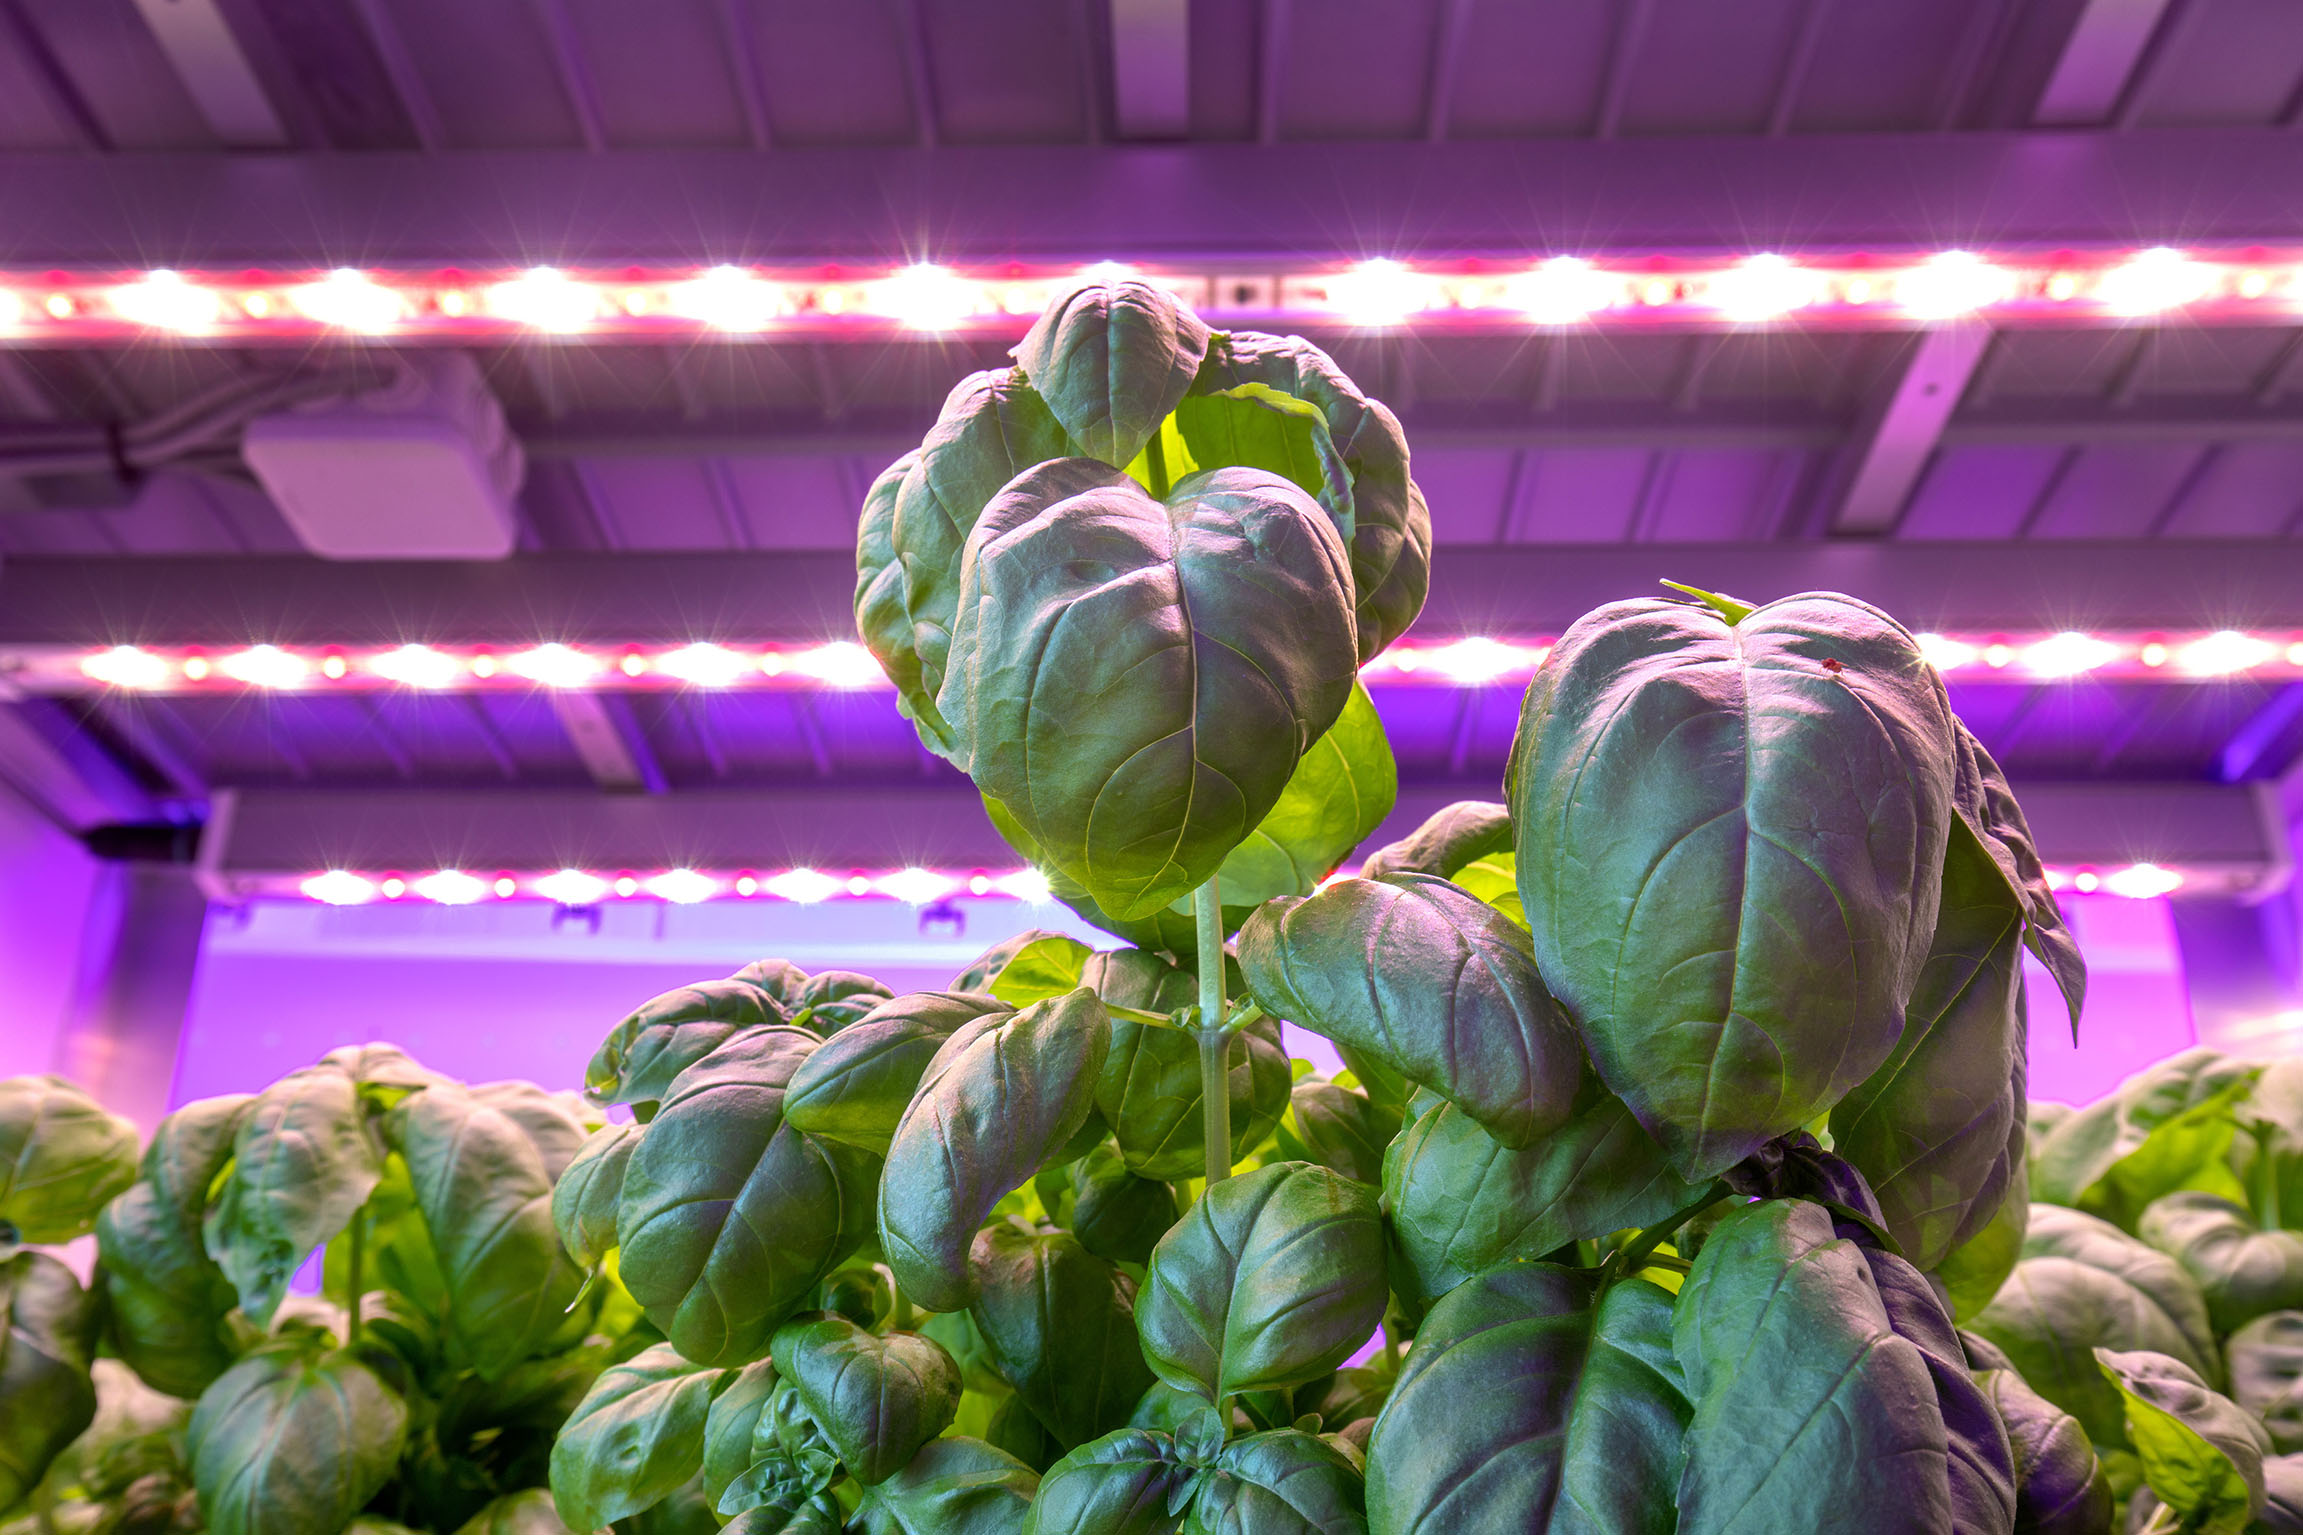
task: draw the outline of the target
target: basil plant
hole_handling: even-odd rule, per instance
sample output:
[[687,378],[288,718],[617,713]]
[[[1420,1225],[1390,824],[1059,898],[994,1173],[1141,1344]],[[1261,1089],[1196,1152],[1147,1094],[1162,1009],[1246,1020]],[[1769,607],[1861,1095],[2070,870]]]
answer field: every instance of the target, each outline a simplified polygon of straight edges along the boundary
[[[1304,340],[1212,331],[1154,284],[1111,280],[1057,297],[1002,368],[963,379],[921,444],[873,483],[859,520],[856,622],[924,743],[972,776],[994,825],[1115,948],[1031,930],[987,951],[940,990],[761,1009],[742,985],[712,981],[655,999],[608,1035],[588,1077],[592,1100],[630,1113],[590,1137],[554,1191],[553,1217],[576,1264],[618,1277],[664,1341],[601,1375],[557,1440],[550,1485],[569,1527],[669,1528],[699,1505],[730,1531],[1113,1535],[1225,1532],[1992,1532],[2108,1529],[2107,1464],[2045,1370],[1962,1330],[2029,1261],[2023,953],[2039,956],[2077,1014],[2084,973],[2013,795],[1905,629],[1853,598],[1813,592],[1758,606],[1701,591],[1607,605],[1573,626],[1535,676],[1499,800],[1456,804],[1345,869],[1396,798],[1394,761],[1358,673],[1415,619],[1428,582],[1430,523],[1396,419]],[[2143,1397],[2192,1412],[2183,1381],[2124,1354],[2099,1366],[2084,1406]],[[1332,1041],[1346,1069],[1327,1076],[1290,1057],[1282,1022]],[[2224,1253],[2196,1211],[2179,1241]]]
[[[578,1097],[519,1082],[458,1085],[383,1044],[341,1049],[259,1092],[198,1100],[164,1117],[140,1153],[136,1129],[57,1078],[0,1081],[0,1529],[6,1535],[340,1535],[417,1531],[567,1535],[544,1490],[556,1431],[604,1370],[659,1341],[612,1273],[592,1276],[562,1248],[550,1210],[556,1184],[603,1117]],[[88,1283],[44,1246],[94,1234]]]

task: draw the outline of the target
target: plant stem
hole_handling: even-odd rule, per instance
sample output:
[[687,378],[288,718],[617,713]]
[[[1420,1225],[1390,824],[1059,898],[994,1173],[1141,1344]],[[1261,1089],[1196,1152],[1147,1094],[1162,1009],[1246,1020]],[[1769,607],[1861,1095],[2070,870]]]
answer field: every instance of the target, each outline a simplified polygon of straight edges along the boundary
[[1193,893],[1200,997],[1198,1025],[1207,1182],[1210,1187],[1230,1176],[1231,1138],[1228,1068],[1230,1035],[1225,1028],[1225,958],[1217,881],[1213,876]]
[[349,1242],[347,1260],[347,1318],[346,1347],[358,1343],[361,1327],[361,1302],[363,1287],[363,1265],[366,1212],[364,1207],[354,1215],[349,1230]]
[[1665,1220],[1643,1230],[1628,1248],[1623,1250],[1620,1272],[1624,1274],[1637,1273],[1657,1248],[1672,1237],[1685,1223],[1711,1206],[1730,1196],[1732,1192],[1723,1181],[1715,1181],[1699,1199],[1669,1216]]

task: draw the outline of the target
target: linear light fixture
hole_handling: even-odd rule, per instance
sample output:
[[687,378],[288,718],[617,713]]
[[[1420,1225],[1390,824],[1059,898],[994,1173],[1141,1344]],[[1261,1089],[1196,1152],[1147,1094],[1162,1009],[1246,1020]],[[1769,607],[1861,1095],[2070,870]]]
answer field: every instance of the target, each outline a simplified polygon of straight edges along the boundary
[[2178,311],[2195,320],[2273,324],[2303,312],[2303,251],[2131,248],[2086,251],[1909,252],[1791,256],[1765,251],[1726,261],[1628,255],[1423,263],[1378,259],[1332,268],[1236,273],[1181,269],[1007,267],[963,272],[926,262],[897,269],[760,270],[742,266],[298,271],[0,272],[0,337],[48,341],[123,341],[159,334],[222,340],[339,335],[454,341],[538,336],[692,337],[783,333],[821,338],[1019,332],[1056,292],[1083,277],[1134,271],[1213,319],[1287,325],[1504,331],[1569,327],[1800,326],[1897,329],[1983,316],[1995,324],[2109,324]]
[[[807,905],[829,900],[892,900],[920,906],[959,897],[1043,903],[1051,899],[1045,877],[1033,868],[934,870],[922,868],[826,870],[802,867],[781,870],[635,869],[494,871],[446,870],[420,871],[329,869],[302,874],[234,874],[234,892],[243,899],[301,899],[333,905],[384,903],[462,905],[491,901],[546,901],[571,908],[630,901],[684,904],[712,901],[758,901]],[[2142,861],[2131,865],[2050,867],[2047,878],[2056,891],[2149,899],[2216,884],[2214,876]]]
[[[146,646],[0,648],[0,683],[35,693],[78,694],[100,689],[169,694],[300,693],[383,691],[603,691],[886,690],[890,685],[866,649],[850,640],[810,645],[761,645],[699,641],[676,645],[549,643],[520,647],[406,644],[395,647],[254,645],[245,647]],[[2240,676],[2269,681],[2303,680],[2303,631],[1922,632],[1917,641],[1938,670],[1952,682],[2124,681],[2197,682]],[[1370,685],[1464,687],[1523,685],[1552,650],[1555,636],[1408,639],[1392,647],[1362,669]]]

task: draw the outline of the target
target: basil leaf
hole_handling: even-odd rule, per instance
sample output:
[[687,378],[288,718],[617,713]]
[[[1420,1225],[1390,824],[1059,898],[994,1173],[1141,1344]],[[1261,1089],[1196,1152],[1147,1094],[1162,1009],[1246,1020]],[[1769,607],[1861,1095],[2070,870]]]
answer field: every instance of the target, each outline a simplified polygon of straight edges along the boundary
[[741,1364],[764,1352],[771,1334],[867,1236],[877,1159],[848,1147],[807,1137],[781,1120],[785,1089],[818,1040],[802,1029],[770,1027],[741,1032],[676,1077],[627,1166],[617,1217],[620,1280],[653,1321],[688,1358],[707,1364]]
[[1944,686],[1911,637],[1883,613],[1850,598],[1812,593],[1764,605],[1733,626],[1708,609],[1656,599],[1609,604],[1578,621],[1556,645],[1528,688],[1506,782],[1516,830],[1517,877],[1543,978],[1579,1026],[1597,1071],[1692,1180],[1714,1175],[1826,1111],[1885,1062],[1905,1029],[1905,1006],[1930,948],[1952,802],[1955,735]]
[[937,1050],[963,1025],[983,1016],[1007,1013],[1007,1006],[987,995],[950,992],[921,992],[887,1000],[812,1053],[791,1078],[784,1106],[786,1122],[801,1131],[885,1157],[899,1121]]
[[1099,1257],[1115,1262],[1146,1264],[1157,1241],[1175,1224],[1180,1212],[1173,1187],[1167,1182],[1144,1178],[1129,1171],[1115,1149],[1100,1145],[1070,1167],[1068,1176],[1073,1200],[1070,1225],[1082,1246]]
[[1491,854],[1511,852],[1513,834],[1509,813],[1504,805],[1482,801],[1459,801],[1440,808],[1407,837],[1380,848],[1364,862],[1359,874],[1369,880],[1410,873],[1453,879],[1460,869]]
[[2236,1330],[2225,1343],[2232,1399],[2263,1421],[2275,1447],[2282,1455],[2303,1451],[2303,1312],[2279,1311],[2258,1317]]
[[987,507],[968,540],[950,670],[937,701],[960,742],[952,759],[1010,814],[1045,858],[1117,919],[1144,918],[1203,884],[1272,809],[1301,757],[1333,723],[1352,694],[1354,657],[1346,562],[1331,524],[1293,485],[1251,470],[1220,470],[1187,478],[1160,502],[1119,473],[1090,461],[1065,458],[1020,474]]
[[1601,1295],[1585,1273],[1541,1264],[1505,1264],[1463,1284],[1432,1308],[1368,1439],[1367,1504],[1374,1527],[1401,1535],[1472,1529],[1671,1531],[1683,1440],[1691,1415],[1671,1341],[1672,1297],[1644,1280],[1625,1281]]
[[706,1426],[715,1397],[736,1379],[731,1371],[700,1368],[664,1343],[602,1373],[556,1436],[550,1456],[550,1489],[561,1517],[573,1530],[592,1531],[661,1502],[697,1475],[702,1463]]
[[985,1229],[976,1236],[971,1263],[982,1288],[970,1312],[989,1347],[994,1367],[1060,1448],[1067,1451],[1123,1424],[1153,1378],[1136,1340],[1136,1283],[1065,1232],[1029,1232],[1003,1221]]
[[191,1419],[186,1443],[201,1512],[212,1535],[270,1535],[277,1530],[339,1530],[382,1488],[399,1462],[408,1427],[408,1408],[373,1371],[346,1352],[315,1353],[291,1347],[272,1347],[243,1358],[202,1393]]
[[1949,838],[1934,940],[1906,1011],[1905,1032],[1886,1062],[1832,1109],[1830,1127],[1835,1150],[1863,1174],[1897,1243],[1920,1267],[1932,1269],[1990,1223],[2026,1153],[2023,1126],[2026,1025],[2022,1009],[2022,908],[1973,834],[1955,819]]
[[[702,1489],[714,1508],[722,1501],[730,1486],[760,1458],[760,1435],[764,1414],[779,1377],[773,1359],[760,1359],[732,1373],[712,1399],[705,1420],[700,1467]],[[772,1440],[772,1424],[765,1433]]]
[[1215,1184],[1155,1249],[1135,1312],[1143,1352],[1153,1371],[1167,1383],[1218,1400],[1247,1392],[1288,1390],[1332,1371],[1372,1334],[1386,1308],[1382,1231],[1374,1190],[1322,1167],[1280,1161]]
[[[1682,1287],[1673,1320],[1674,1347],[1695,1405],[1677,1497],[1683,1535],[1827,1528],[1901,1530],[2009,1527],[2014,1495],[2007,1442],[1965,1373],[1949,1324],[1914,1269],[1835,1234],[1831,1213],[1805,1201],[1776,1200],[1736,1208],[1711,1231]],[[1948,1427],[1941,1392],[1948,1383],[1960,1388],[1958,1428]],[[1996,1499],[1995,1517],[1976,1519]]]
[[1028,1181],[1037,1168],[1070,1139],[1092,1111],[1095,1081],[1110,1047],[1110,1025],[1100,999],[1084,988],[1011,1014],[980,1017],[952,1036],[936,1058],[895,1132],[879,1187],[879,1227],[883,1251],[900,1288],[928,1310],[964,1309],[977,1293],[967,1254],[977,1229],[999,1200]]
[[735,977],[687,985],[648,1000],[614,1027],[603,1041],[586,1070],[585,1093],[596,1104],[631,1104],[645,1122],[676,1076],[743,1029],[788,1022],[789,1012],[769,989],[750,980]]
[[2214,1390],[2182,1362],[2148,1351],[2120,1352],[2097,1347],[2093,1358],[2122,1401],[2128,1437],[2140,1458],[2150,1490],[2178,1514],[2183,1529],[2209,1535],[2237,1535],[2262,1509],[2266,1498],[2263,1465],[2271,1446],[2261,1424]]
[[2019,1262],[2029,1219],[2028,1175],[2019,1151],[1994,1216],[1979,1232],[1944,1257],[1930,1272],[1944,1287],[1956,1318],[1964,1323],[1979,1313],[1999,1292]]
[[953,1421],[962,1388],[958,1366],[940,1345],[915,1333],[897,1332],[878,1337],[841,1316],[787,1322],[774,1337],[774,1358],[779,1375],[788,1380],[849,1473],[866,1485],[882,1481],[909,1462],[920,1447],[941,1434]]
[[56,1076],[22,1076],[0,1079],[0,1226],[15,1228],[16,1240],[32,1245],[69,1242],[91,1230],[101,1208],[136,1180],[139,1138],[133,1122],[108,1112],[76,1086]]
[[1358,1182],[1381,1184],[1385,1152],[1401,1127],[1401,1117],[1395,1110],[1374,1104],[1365,1093],[1315,1079],[1294,1084],[1286,1117],[1278,1127],[1279,1148],[1286,1158],[1324,1165]]
[[2099,1535],[2112,1527],[2113,1498],[2098,1458],[2080,1422],[2036,1393],[2012,1369],[1980,1370],[1976,1376],[2008,1434],[2016,1475],[2016,1529],[2038,1535]]
[[1249,990],[1267,1012],[1329,1036],[1452,1100],[1507,1145],[1526,1146],[1568,1122],[1584,1077],[1582,1044],[1538,975],[1525,933],[1459,888],[1432,876],[1404,875],[1391,880],[1342,879],[1307,899],[1268,902],[1240,932],[1239,959]]
[[2075,939],[2065,922],[2026,821],[2003,769],[1961,721],[1956,723],[1958,754],[1954,806],[1981,841],[2024,906],[2026,946],[2051,974],[2066,1002],[2073,1036],[2076,1041],[2086,984],[2085,966]]
[[1601,1091],[1593,1104],[1558,1131],[1520,1150],[1495,1140],[1461,1109],[1447,1103],[1414,1119],[1392,1144],[1383,1161],[1384,1201],[1399,1267],[1393,1278],[1405,1302],[1420,1311],[1473,1275],[1507,1260],[1538,1258],[1568,1243],[1654,1223],[1692,1202],[1702,1186],[1681,1179],[1622,1102]]
[[1133,460],[1190,389],[1210,346],[1209,328],[1171,294],[1151,284],[1129,279],[1086,283],[1053,300],[1014,350],[1017,365],[1066,432],[1091,455],[1118,469]]
[[[1422,494],[1410,476],[1408,447],[1397,420],[1385,406],[1365,395],[1321,349],[1298,337],[1278,337],[1242,331],[1217,338],[1193,387],[1194,395],[1208,396],[1240,391],[1242,385],[1263,385],[1280,398],[1263,402],[1284,408],[1284,400],[1299,400],[1317,408],[1325,422],[1325,440],[1342,463],[1349,485],[1327,484],[1316,494],[1349,547],[1359,659],[1371,659],[1406,631],[1422,607],[1427,593],[1432,543],[1431,519]],[[1332,462],[1314,437],[1310,443],[1324,466]],[[1230,408],[1235,419],[1251,406],[1241,403]]]
[[444,1084],[413,1094],[391,1110],[385,1121],[386,1139],[408,1164],[411,1184],[447,1284],[449,1326],[464,1355],[484,1379],[495,1379],[546,1345],[562,1327],[585,1274],[563,1251],[552,1221],[552,1180],[542,1155],[517,1121],[458,1086]]
[[12,1508],[38,1485],[52,1462],[87,1428],[96,1414],[97,1396],[90,1372],[102,1318],[99,1305],[62,1263],[42,1253],[21,1252],[0,1263],[0,1513]]
[[618,1243],[616,1219],[626,1173],[644,1127],[637,1124],[616,1124],[594,1132],[552,1187],[550,1209],[556,1233],[564,1249],[586,1271],[595,1270]]
[[1040,1480],[1026,1465],[978,1440],[956,1435],[930,1442],[901,1471],[863,1490],[862,1503],[850,1528],[864,1535],[1018,1535]]
[[[1197,1038],[1184,1031],[1122,1018],[1111,1022],[1111,1045],[1095,1088],[1097,1111],[1110,1126],[1127,1169],[1142,1178],[1179,1181],[1202,1172],[1206,1166],[1204,1112]],[[1231,1150],[1234,1163],[1262,1142],[1275,1127],[1288,1102],[1290,1070],[1277,1019],[1265,1018],[1238,1031],[1228,1047],[1226,1086],[1230,1102]],[[1190,970],[1176,971],[1185,984],[1196,985]]]
[[1186,1528],[1195,1535],[1237,1531],[1242,1535],[1363,1535],[1369,1526],[1362,1510],[1365,1495],[1358,1467],[1334,1447],[1316,1436],[1290,1428],[1247,1435],[1225,1446],[1199,1476]]
[[1017,978],[1037,990],[1019,1000],[1005,998],[1011,1007],[1076,988],[1079,970],[1089,951],[1087,946],[1064,934],[1035,928],[1022,931],[988,949],[951,981],[949,991],[998,995],[993,986],[1013,965],[1026,965]]
[[337,1070],[317,1066],[288,1074],[261,1093],[237,1125],[232,1166],[202,1228],[206,1250],[237,1289],[241,1309],[260,1327],[269,1323],[291,1276],[310,1252],[343,1230],[382,1178],[384,1152],[369,1124],[356,1081]]
[[456,1535],[574,1535],[560,1519],[547,1488],[528,1488],[493,1500],[457,1530]]
[[2175,1258],[2198,1285],[2215,1332],[2222,1335],[2265,1313],[2303,1307],[2303,1235],[2288,1231],[2259,1231],[2249,1210],[2213,1194],[2184,1192],[2164,1196],[2143,1209],[2136,1233],[2143,1241]]
[[237,1131],[256,1098],[243,1094],[197,1100],[163,1119],[155,1130],[137,1181],[103,1210],[98,1221],[99,1284],[107,1299],[112,1340],[124,1361],[150,1386],[173,1396],[193,1398],[230,1365],[235,1354],[222,1335],[221,1324],[237,1303],[237,1289],[205,1249],[202,1225],[209,1188],[231,1159]]
[[1166,1434],[1125,1427],[1073,1449],[1048,1469],[1023,1527],[1024,1535],[1056,1535],[1060,1532],[1080,1532],[1084,1535],[1173,1535],[1182,1525],[1181,1507],[1201,1474],[1181,1459],[1174,1441]]
[[1512,852],[1504,851],[1487,855],[1461,867],[1452,880],[1468,893],[1490,906],[1520,929],[1527,929],[1529,925],[1517,886],[1516,859]]
[[793,1021],[829,1038],[864,1018],[894,997],[888,987],[874,978],[856,972],[833,970],[809,975],[792,999]]
[[2082,1208],[2130,1228],[2144,1206],[2164,1194],[2194,1187],[2243,1201],[2246,1192],[2227,1167],[2236,1126],[2235,1107],[2246,1098],[2264,1069],[2259,1065],[2232,1060],[2204,1047],[2184,1051],[2129,1078],[2115,1093],[2061,1119],[2039,1140],[2032,1158],[2031,1176],[2034,1200]]
[[2215,1342],[2197,1286],[2175,1261],[2095,1218],[2061,1207],[2033,1204],[2021,1260],[2000,1293],[1968,1325],[2000,1348],[2034,1389],[2080,1420],[2094,1443],[2116,1447],[2124,1443],[2120,1402],[2091,1361],[2094,1347],[2167,1353],[2204,1375],[2217,1370]]
[[[721,1528],[722,1535],[838,1535],[845,1522],[845,1511],[837,1499],[828,1493],[818,1493],[794,1505],[779,1503],[758,1506],[744,1512]],[[700,1529],[696,1535],[707,1535]]]

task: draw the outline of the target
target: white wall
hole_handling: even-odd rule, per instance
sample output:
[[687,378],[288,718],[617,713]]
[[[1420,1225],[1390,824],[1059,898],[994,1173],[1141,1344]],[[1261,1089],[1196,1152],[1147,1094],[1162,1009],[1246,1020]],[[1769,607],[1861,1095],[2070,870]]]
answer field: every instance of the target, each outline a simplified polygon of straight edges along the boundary
[[104,870],[72,837],[57,829],[8,791],[0,788],[0,1077],[57,1069],[59,1050],[82,989],[82,960],[88,928],[104,887]]

